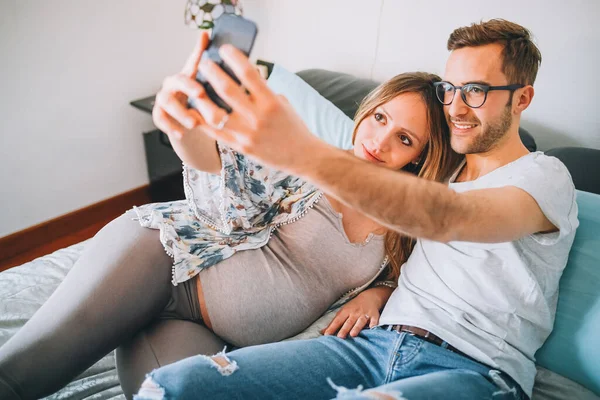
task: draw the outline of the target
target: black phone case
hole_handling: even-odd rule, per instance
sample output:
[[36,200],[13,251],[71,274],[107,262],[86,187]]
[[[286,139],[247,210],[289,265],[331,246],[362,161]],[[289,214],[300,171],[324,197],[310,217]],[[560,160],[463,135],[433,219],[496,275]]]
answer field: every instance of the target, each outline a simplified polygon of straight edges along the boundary
[[[233,14],[224,14],[215,21],[210,44],[204,53],[202,57],[208,57],[222,68],[233,80],[239,84],[240,82],[231,69],[224,63],[219,54],[219,48],[225,44],[232,44],[240,50],[247,56],[249,56],[257,34],[257,27],[255,23],[240,16]],[[229,113],[232,111],[231,107],[223,100],[218,96],[214,89],[198,70],[196,80],[204,86],[208,96],[216,105],[224,109]],[[190,99],[188,105],[194,108],[194,99]]]

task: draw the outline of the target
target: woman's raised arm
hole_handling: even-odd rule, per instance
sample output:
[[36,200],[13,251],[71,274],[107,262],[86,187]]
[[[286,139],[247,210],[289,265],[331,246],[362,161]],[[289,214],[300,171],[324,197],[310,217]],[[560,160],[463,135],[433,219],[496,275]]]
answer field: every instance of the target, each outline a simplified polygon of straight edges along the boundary
[[203,132],[204,119],[199,111],[193,108],[187,108],[188,98],[199,98],[206,95],[204,88],[195,78],[202,55],[209,42],[208,32],[202,32],[196,45],[181,72],[167,77],[163,82],[162,89],[158,92],[152,115],[154,124],[168,135],[175,152],[186,165],[195,169],[219,175],[221,168],[221,164],[215,141]]

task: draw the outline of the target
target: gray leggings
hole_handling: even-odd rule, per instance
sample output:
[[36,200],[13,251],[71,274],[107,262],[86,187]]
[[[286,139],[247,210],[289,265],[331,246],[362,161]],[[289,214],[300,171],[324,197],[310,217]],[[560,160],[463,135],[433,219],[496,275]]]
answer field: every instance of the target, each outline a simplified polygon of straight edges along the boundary
[[0,399],[35,399],[52,394],[118,346],[117,355],[117,369],[124,393],[129,398],[138,390],[146,373],[157,367],[197,354],[213,354],[223,349],[225,343],[201,323],[195,278],[174,288],[170,281],[172,260],[167,256],[159,240],[159,231],[144,228],[131,219],[134,214],[128,212],[105,226],[89,243],[64,280],[48,300],[36,313],[0,350]]

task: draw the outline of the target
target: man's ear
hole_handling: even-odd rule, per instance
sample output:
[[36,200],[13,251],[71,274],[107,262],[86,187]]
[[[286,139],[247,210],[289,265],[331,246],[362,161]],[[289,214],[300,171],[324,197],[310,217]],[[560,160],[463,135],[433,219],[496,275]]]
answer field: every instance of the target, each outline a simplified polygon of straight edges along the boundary
[[515,105],[515,111],[519,113],[523,112],[524,110],[528,108],[531,103],[532,99],[533,99],[535,90],[532,85],[528,85],[523,88],[516,91],[516,98],[513,104]]

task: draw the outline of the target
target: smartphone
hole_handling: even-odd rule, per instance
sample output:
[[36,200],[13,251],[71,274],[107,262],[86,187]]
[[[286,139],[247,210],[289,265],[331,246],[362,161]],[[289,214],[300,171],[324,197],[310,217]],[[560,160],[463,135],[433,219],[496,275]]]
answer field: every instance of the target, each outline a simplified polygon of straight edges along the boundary
[[[202,57],[208,57],[218,65],[236,82],[240,85],[240,82],[229,67],[224,63],[219,54],[220,47],[225,44],[231,44],[240,50],[247,56],[249,56],[255,40],[258,31],[255,23],[238,15],[226,13],[215,19],[210,42],[208,47],[203,53]],[[199,71],[196,76],[196,80],[203,85],[209,98],[218,106],[224,109],[230,114],[231,108],[225,101],[220,98],[212,87]],[[188,106],[194,107],[194,99],[188,100]]]

